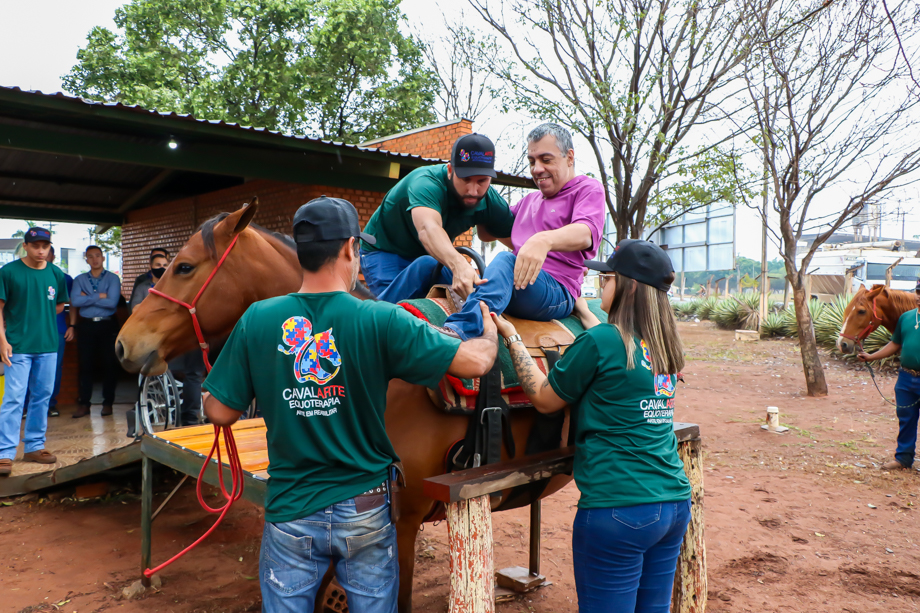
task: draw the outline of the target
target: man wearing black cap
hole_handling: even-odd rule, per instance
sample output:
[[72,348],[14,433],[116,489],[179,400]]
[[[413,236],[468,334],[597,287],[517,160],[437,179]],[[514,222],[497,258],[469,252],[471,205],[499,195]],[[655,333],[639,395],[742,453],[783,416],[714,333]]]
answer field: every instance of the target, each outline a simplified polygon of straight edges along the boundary
[[494,362],[498,340],[494,324],[481,337],[464,342],[439,332],[395,305],[376,301],[362,301],[348,293],[355,287],[359,270],[358,237],[372,244],[375,238],[361,233],[356,209],[347,201],[323,196],[302,206],[295,215],[293,231],[304,279],[299,292],[254,303],[239,320],[205,382],[205,411],[212,423],[223,426],[234,423],[255,398],[265,419],[270,464],[260,567],[263,608],[267,611],[311,611],[325,570],[332,562],[353,611],[395,613],[398,588],[397,543],[389,512],[388,471],[399,460],[385,431],[384,414],[388,384],[393,377],[434,388],[446,372],[462,377],[482,376]]
[[[500,240],[510,247],[510,237],[514,218],[506,202],[491,185],[491,180],[496,177],[494,166],[494,144],[486,137],[477,133],[460,137],[454,144],[450,162],[445,165],[427,166],[413,170],[386,194],[380,207],[374,212],[365,229],[366,233],[376,238],[376,244],[362,243],[361,268],[369,288],[380,300],[395,303],[401,300],[425,296],[433,282],[450,284],[455,292],[465,299],[482,281],[464,258],[454,248],[452,240],[476,225],[479,239],[485,241]],[[446,268],[441,276],[433,281],[432,274],[440,262]]]
[[32,227],[25,233],[24,241],[25,256],[4,266],[0,271],[0,358],[5,366],[5,388],[0,413],[0,477],[10,476],[20,437],[20,429],[27,388],[30,399],[22,440],[24,444],[23,460],[47,464],[55,463],[57,458],[45,449],[49,400],[54,386],[58,344],[57,314],[62,312],[69,295],[63,271],[47,262],[51,246],[51,232],[45,228]]

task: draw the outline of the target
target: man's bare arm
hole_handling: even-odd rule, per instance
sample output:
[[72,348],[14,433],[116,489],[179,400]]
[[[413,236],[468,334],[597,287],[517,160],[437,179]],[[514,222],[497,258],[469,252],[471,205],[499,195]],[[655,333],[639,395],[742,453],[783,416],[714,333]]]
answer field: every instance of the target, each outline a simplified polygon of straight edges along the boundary
[[514,278],[514,288],[522,289],[535,282],[548,253],[552,251],[559,252],[583,251],[592,247],[593,237],[591,230],[586,223],[576,222],[555,230],[539,232],[530,237],[519,250],[515,263]]
[[230,426],[240,419],[242,412],[236,410],[222,403],[206,391],[203,395],[203,402],[206,415],[211,423],[220,426]]
[[480,284],[484,282],[478,276],[464,257],[457,252],[443,226],[443,220],[441,214],[436,210],[425,207],[416,207],[411,210],[413,222],[416,228],[420,241],[428,253],[451,271],[453,278],[452,289],[465,298]]

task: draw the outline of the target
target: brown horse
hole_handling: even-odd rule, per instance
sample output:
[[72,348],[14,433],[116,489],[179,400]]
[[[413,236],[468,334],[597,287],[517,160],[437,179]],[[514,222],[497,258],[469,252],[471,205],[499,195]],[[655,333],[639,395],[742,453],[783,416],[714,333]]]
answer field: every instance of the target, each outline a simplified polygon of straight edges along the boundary
[[881,325],[893,332],[900,315],[918,307],[917,296],[911,292],[892,290],[883,285],[877,284],[868,290],[862,286],[844,310],[842,327],[837,342],[838,349],[845,354],[853,353],[866,337]]
[[[197,313],[206,339],[226,337],[248,306],[257,301],[297,291],[303,279],[294,247],[283,238],[250,226],[257,208],[255,203],[230,214],[219,216],[203,224],[180,251],[156,285],[157,290],[187,303],[193,299],[234,237],[240,237],[197,304]],[[394,379],[388,388],[386,419],[387,432],[405,468],[407,485],[400,498],[401,516],[397,524],[400,575],[399,612],[411,612],[415,545],[416,537],[423,522],[434,514],[436,503],[422,494],[422,480],[445,472],[444,459],[447,448],[466,435],[468,417],[446,414],[433,403],[426,388]],[[165,372],[167,360],[198,347],[188,310],[159,296],[150,295],[138,305],[123,327],[116,342],[116,355],[127,370],[153,375]],[[512,412],[511,430],[518,450],[525,449],[535,411]],[[506,492],[496,511],[528,505],[533,496],[516,496],[510,501]],[[553,478],[539,496],[544,497],[557,491],[570,481],[572,477],[561,475]],[[424,355],[409,359],[425,359]]]

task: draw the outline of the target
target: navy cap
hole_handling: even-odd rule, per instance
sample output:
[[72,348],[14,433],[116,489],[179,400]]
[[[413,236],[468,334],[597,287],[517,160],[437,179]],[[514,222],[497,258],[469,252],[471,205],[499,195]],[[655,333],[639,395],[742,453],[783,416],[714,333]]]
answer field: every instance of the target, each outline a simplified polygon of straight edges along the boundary
[[302,243],[317,241],[344,240],[353,237],[359,237],[373,246],[377,242],[373,236],[361,232],[360,228],[358,212],[351,203],[344,199],[321,196],[301,206],[294,215],[293,222],[293,231],[295,242]]
[[672,263],[669,256],[661,247],[651,242],[637,239],[627,239],[619,242],[614,252],[606,262],[601,262],[594,260],[586,260],[585,264],[588,268],[602,272],[614,272],[666,292],[670,290],[674,272]]
[[488,137],[475,133],[460,137],[454,143],[450,160],[454,171],[458,177],[465,178],[472,176],[488,176],[493,178],[497,176],[494,169],[495,151],[494,145]]
[[51,242],[51,232],[47,229],[39,227],[31,227],[25,234],[23,241],[25,243],[31,243],[41,241]]

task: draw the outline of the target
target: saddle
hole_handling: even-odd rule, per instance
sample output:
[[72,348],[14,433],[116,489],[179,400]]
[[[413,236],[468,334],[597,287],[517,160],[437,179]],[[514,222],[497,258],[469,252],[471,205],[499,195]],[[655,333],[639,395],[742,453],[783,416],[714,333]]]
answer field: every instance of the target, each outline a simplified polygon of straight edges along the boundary
[[[510,359],[510,351],[500,342],[498,356],[490,372],[480,378],[462,379],[447,375],[440,381],[436,389],[428,388],[433,403],[448,413],[469,416],[469,425],[466,438],[454,444],[447,454],[447,471],[493,463],[501,460],[501,446],[503,441],[509,457],[515,457],[516,451],[509,423],[511,410],[532,409],[532,405],[523,391]],[[575,316],[560,321],[540,322],[507,317],[514,324],[530,354],[543,372],[547,373],[584,328]],[[408,300],[398,303],[402,308],[435,326],[441,326],[450,314],[457,311],[461,301],[446,286],[434,286],[425,299]],[[559,447],[565,418],[564,410],[552,415],[537,414],[527,444],[526,454],[530,454]],[[600,318],[599,300],[591,307]]]

